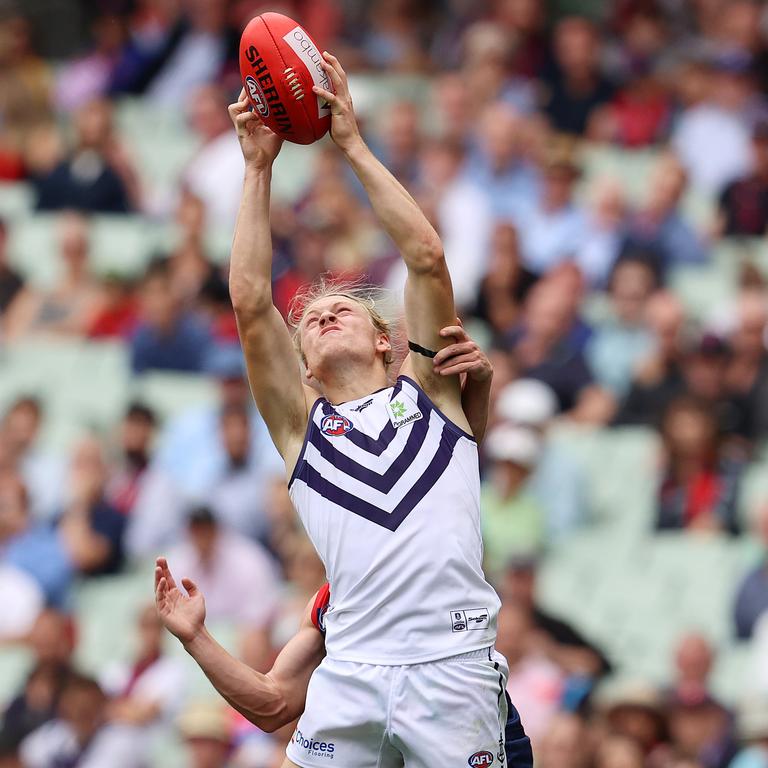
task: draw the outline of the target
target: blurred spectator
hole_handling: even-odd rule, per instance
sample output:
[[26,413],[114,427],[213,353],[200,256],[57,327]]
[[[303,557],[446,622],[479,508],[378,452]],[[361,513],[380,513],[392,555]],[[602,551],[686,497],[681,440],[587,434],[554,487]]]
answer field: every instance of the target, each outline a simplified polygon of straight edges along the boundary
[[177,725],[187,747],[189,768],[235,768],[229,759],[233,749],[233,729],[224,704],[217,700],[190,703],[178,718]]
[[421,24],[425,9],[422,4],[413,0],[375,0],[370,4],[368,12],[369,25],[360,47],[367,63],[372,66],[405,72],[420,71],[427,64],[417,32]]
[[116,275],[107,275],[102,279],[100,287],[100,305],[88,324],[85,332],[90,339],[112,339],[120,341],[124,341],[132,335],[138,319],[138,303],[133,280]]
[[[11,564],[0,561],[0,602],[3,606],[3,611],[0,615],[0,644],[17,642],[25,639],[45,604],[45,595],[35,580],[23,570]],[[6,518],[8,501],[4,498],[7,494],[0,480],[0,543],[5,538]]]
[[0,440],[12,464],[22,476],[29,500],[30,511],[36,520],[48,520],[59,510],[62,498],[66,469],[65,464],[58,455],[43,448],[40,439],[44,413],[40,401],[33,396],[23,395],[11,403],[0,422]]
[[537,277],[522,265],[516,227],[510,223],[500,221],[496,224],[490,243],[490,255],[487,273],[480,284],[473,314],[488,325],[494,337],[500,337],[512,330],[521,318],[522,306]]
[[589,693],[594,682],[611,671],[611,664],[602,650],[588,640],[575,628],[567,622],[543,610],[536,599],[536,582],[537,560],[529,556],[515,558],[509,561],[502,581],[497,585],[504,602],[521,606],[528,612],[538,635],[546,641],[550,657],[556,661],[568,677],[563,704],[578,707]]
[[[586,722],[583,717],[577,714],[565,712],[557,712],[549,721],[548,727],[535,746],[535,758],[537,768],[588,768],[591,764],[591,752],[590,733]],[[612,764],[609,768],[619,768]]]
[[664,157],[657,163],[650,181],[648,196],[643,207],[634,215],[630,217],[624,251],[641,251],[654,259],[653,267],[662,275],[678,264],[705,264],[708,260],[707,249],[699,236],[680,211],[680,202],[687,185],[687,174],[679,162],[672,157]]
[[599,290],[605,286],[621,250],[625,238],[627,211],[627,203],[625,194],[620,183],[614,179],[604,177],[596,180],[591,187],[591,201],[586,214],[586,224],[582,239],[574,248],[574,259],[590,287]]
[[752,173],[730,183],[724,188],[719,200],[720,212],[720,230],[724,236],[751,236],[760,237],[765,235],[768,228],[768,122],[761,122],[753,128],[752,141]]
[[174,290],[168,265],[164,262],[154,262],[147,270],[140,289],[140,307],[139,322],[131,341],[131,366],[134,373],[142,373],[149,370],[164,370],[190,372],[202,372],[212,341],[210,331],[200,319],[182,307],[181,300]]
[[552,437],[550,429],[558,408],[557,399],[552,389],[542,382],[531,379],[519,379],[504,387],[500,392],[494,412],[501,421],[533,430],[540,437],[542,452],[529,483],[529,489],[545,513],[547,540],[554,544],[583,525],[587,518],[587,479],[581,465],[565,446]]
[[535,752],[539,742],[549,730],[552,719],[559,710],[565,687],[565,675],[559,667],[549,659],[536,642],[532,617],[528,609],[520,604],[509,602],[503,604],[498,617],[498,630],[496,646],[508,661],[509,675],[507,682],[507,692],[519,712],[527,734],[531,739]]
[[683,396],[672,401],[667,408],[662,420],[661,435],[665,449],[665,460],[659,491],[657,526],[658,530],[685,529],[725,532],[735,534],[739,532],[737,504],[741,465],[722,457],[719,444],[719,432],[716,416],[707,405],[690,397]]
[[201,201],[207,225],[232,230],[238,212],[244,172],[243,157],[227,111],[227,98],[221,89],[214,85],[205,85],[191,91],[187,109],[190,128],[200,143],[200,148],[186,165],[182,179],[182,186],[187,192]]
[[648,357],[652,349],[654,339],[645,324],[648,301],[656,285],[656,277],[651,267],[644,260],[627,258],[618,262],[613,271],[608,288],[611,305],[611,314],[603,321],[594,325],[595,332],[588,342],[587,357],[591,370],[600,384],[615,394],[618,399],[622,399],[629,389],[634,372],[640,362]]
[[593,768],[644,768],[646,764],[643,753],[636,741],[626,736],[614,735],[608,735],[605,739],[599,740],[596,746]]
[[768,504],[762,504],[758,510],[754,522],[755,533],[763,547],[762,562],[747,572],[740,583],[733,608],[733,619],[736,638],[742,640],[747,640],[751,638],[756,625],[761,616],[768,613],[768,559],[765,554],[768,550]]
[[117,768],[142,768],[141,756],[134,749],[134,735],[132,730],[109,724],[106,720],[107,698],[95,680],[74,672],[67,677],[56,708],[57,714],[55,719],[41,726],[22,742],[20,751],[23,768],[45,768],[74,765],[83,768],[102,768],[107,765]]
[[544,514],[535,497],[528,491],[526,484],[536,466],[541,454],[540,440],[534,431],[522,427],[501,425],[492,429],[485,442],[485,450],[492,463],[481,491],[482,526],[484,545],[484,569],[493,578],[501,573],[510,557],[516,554],[533,554],[543,546],[545,535]]
[[598,706],[609,732],[632,740],[639,745],[649,765],[655,765],[660,758],[669,754],[665,744],[667,737],[667,726],[662,697],[655,687],[641,681],[620,678],[604,686],[599,693]]
[[593,111],[610,100],[613,95],[613,86],[601,73],[599,68],[600,40],[597,30],[591,21],[582,17],[570,16],[560,20],[555,26],[553,44],[554,68],[548,79],[547,86],[549,91],[545,109],[556,131],[578,135],[584,135]]
[[673,749],[679,756],[698,761],[702,768],[727,768],[735,752],[732,736],[731,715],[720,704],[706,694],[688,696],[678,694],[673,696],[669,706],[668,718],[670,741]]
[[550,279],[539,281],[530,292],[527,298],[521,323],[503,340],[503,346],[510,351],[519,374],[524,377],[537,379],[550,386],[557,396],[560,410],[566,412],[576,408],[582,395],[593,383],[593,378],[583,354],[583,344],[578,335],[575,301],[572,290],[564,281]]
[[11,473],[2,473],[0,477],[0,543],[5,563],[31,576],[42,591],[47,604],[59,607],[65,607],[74,570],[74,566],[62,538],[49,523],[34,523],[30,518],[26,490],[19,477]]
[[646,323],[654,338],[654,350],[637,367],[628,394],[616,418],[619,424],[635,424],[658,425],[665,406],[683,389],[682,364],[686,339],[684,334],[685,312],[680,300],[670,292],[659,291],[649,299],[646,310]]
[[91,35],[93,42],[91,49],[80,57],[66,63],[59,71],[56,78],[55,100],[58,108],[67,112],[75,110],[106,93],[116,69],[126,39],[126,27],[124,18],[116,14],[105,13],[96,17],[91,25]]
[[125,213],[141,207],[141,194],[138,172],[116,132],[113,121],[113,108],[110,101],[99,99],[90,102],[79,108],[75,116],[75,139],[73,149],[50,173],[32,178],[37,194],[37,209],[44,211],[70,209],[94,213]]
[[51,76],[51,66],[35,53],[32,46],[32,30],[29,21],[12,6],[6,6],[0,23],[0,179],[14,180],[22,177],[24,172],[22,160],[23,152],[35,128],[51,120],[50,96]]
[[111,663],[101,675],[102,688],[109,694],[108,717],[110,722],[131,729],[133,733],[132,750],[143,761],[147,761],[155,737],[162,725],[170,725],[186,696],[185,669],[181,659],[169,656],[163,652],[163,628],[154,605],[149,605],[140,610],[137,618],[138,644],[135,656],[129,663]]
[[763,439],[768,433],[768,298],[762,291],[748,290],[741,293],[737,300],[734,327],[728,337],[730,353],[725,376],[725,386],[732,401],[736,417],[732,426],[738,434],[752,440]]
[[4,221],[0,218],[0,335],[2,331],[3,321],[14,300],[19,294],[24,285],[24,281],[22,277],[9,263],[7,251],[8,230]]
[[566,144],[549,148],[541,173],[542,177],[541,195],[538,201],[531,201],[517,218],[523,264],[537,275],[542,275],[563,261],[574,257],[577,246],[585,237],[587,224],[585,213],[573,198],[574,186],[580,175],[580,170],[572,156],[572,149]]
[[142,403],[134,402],[128,406],[119,429],[119,466],[113,472],[107,487],[107,499],[121,514],[128,515],[132,512],[141,488],[150,459],[153,439],[157,423],[156,415],[152,409]]
[[519,220],[533,200],[537,200],[539,192],[539,178],[535,167],[524,155],[524,129],[523,120],[511,107],[500,104],[493,104],[484,109],[480,115],[477,126],[478,133],[476,150],[469,156],[465,171],[470,181],[485,194],[492,208],[493,214],[498,218],[515,221]]
[[197,86],[212,82],[221,71],[227,52],[226,6],[215,0],[195,0],[184,5],[185,14],[169,37],[168,43],[151,66],[152,75],[145,92],[147,99],[164,108],[179,108],[183,101]]
[[[189,513],[186,538],[169,553],[168,561],[172,570],[195,582],[206,597],[207,616],[213,621],[228,621],[241,632],[242,657],[247,663],[262,671],[268,669],[271,661],[270,626],[274,618],[277,605],[277,587],[272,564],[263,547],[220,525],[209,507],[197,507]],[[252,595],[250,599],[243,599],[243,595]]]
[[32,653],[32,664],[19,692],[13,696],[5,709],[0,734],[0,755],[14,754],[24,738],[41,726],[54,718],[61,694],[68,678],[73,672],[71,661],[75,643],[75,631],[71,617],[49,609],[40,614],[29,636],[29,646]]
[[123,560],[123,534],[125,527],[125,517],[106,500],[107,466],[103,447],[95,436],[86,436],[79,441],[73,449],[64,507],[56,523],[62,542],[76,571],[82,575],[91,576],[114,573],[121,568]]
[[700,633],[692,632],[681,637],[676,646],[674,653],[675,674],[667,697],[680,701],[702,700],[710,695],[710,677],[715,660],[714,650],[708,639]]
[[[671,143],[696,188],[705,193],[716,195],[730,182],[748,173],[751,168],[750,145],[750,130],[748,108],[754,95],[753,86],[747,71],[748,63],[743,57],[724,57],[711,63],[707,70],[705,101],[683,111],[677,122],[671,139]],[[711,151],[716,144],[718,152]]]
[[77,214],[66,213],[57,221],[59,255],[62,265],[60,275],[51,288],[44,290],[29,286],[19,294],[6,318],[6,335],[9,340],[15,340],[34,334],[83,335],[101,306],[101,294],[98,284],[90,273],[89,258],[89,234],[87,221]]

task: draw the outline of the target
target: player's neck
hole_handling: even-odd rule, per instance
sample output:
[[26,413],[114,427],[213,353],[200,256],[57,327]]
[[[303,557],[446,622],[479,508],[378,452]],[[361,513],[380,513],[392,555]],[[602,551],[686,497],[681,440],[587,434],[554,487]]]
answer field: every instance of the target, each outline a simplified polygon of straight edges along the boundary
[[323,395],[330,403],[336,405],[363,397],[387,386],[386,372],[380,367],[362,369],[353,366],[349,366],[337,371],[333,371],[320,382]]

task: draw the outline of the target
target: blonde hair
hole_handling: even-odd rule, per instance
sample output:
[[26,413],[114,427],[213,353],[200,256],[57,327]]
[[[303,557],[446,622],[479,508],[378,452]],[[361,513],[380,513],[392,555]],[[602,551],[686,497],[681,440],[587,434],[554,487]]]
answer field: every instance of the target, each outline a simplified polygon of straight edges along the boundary
[[361,280],[356,281],[323,275],[313,283],[298,292],[291,301],[288,310],[288,324],[293,329],[292,338],[294,347],[302,362],[307,363],[301,345],[301,324],[310,306],[321,299],[338,295],[354,301],[365,309],[376,331],[387,336],[393,349],[384,355],[385,367],[389,367],[394,358],[397,311],[392,300],[382,288],[368,284]]

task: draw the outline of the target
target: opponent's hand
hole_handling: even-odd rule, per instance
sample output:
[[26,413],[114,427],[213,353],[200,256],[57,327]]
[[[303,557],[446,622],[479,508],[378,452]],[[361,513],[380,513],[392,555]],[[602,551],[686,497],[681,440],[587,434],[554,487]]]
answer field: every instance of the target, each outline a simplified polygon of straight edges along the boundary
[[255,112],[250,111],[250,103],[243,87],[237,102],[229,105],[228,110],[231,119],[236,130],[237,135],[246,164],[256,169],[267,169],[271,167],[282,146],[283,140],[268,128],[261,120]]
[[165,627],[183,643],[191,642],[203,630],[206,612],[204,599],[202,594],[190,579],[184,577],[181,582],[186,591],[186,595],[178,588],[165,558],[157,558],[155,572],[155,597],[158,614]]
[[465,373],[475,381],[487,381],[492,377],[493,369],[489,359],[482,350],[461,325],[461,321],[457,319],[457,325],[449,326],[441,329],[440,336],[444,338],[454,338],[454,343],[438,351],[433,361],[435,373],[445,376]]
[[331,127],[331,137],[340,149],[344,150],[352,148],[361,139],[350,95],[347,76],[337,59],[328,52],[324,52],[321,64],[331,80],[335,93],[317,86],[313,86],[313,92],[325,100],[330,105],[332,118]]

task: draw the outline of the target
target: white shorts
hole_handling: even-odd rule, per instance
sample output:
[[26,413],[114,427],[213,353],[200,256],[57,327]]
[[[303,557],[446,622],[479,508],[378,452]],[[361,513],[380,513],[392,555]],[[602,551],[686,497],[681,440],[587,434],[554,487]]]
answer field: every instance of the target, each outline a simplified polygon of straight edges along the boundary
[[432,662],[403,666],[382,666],[325,659],[312,676],[308,690],[305,710],[287,748],[287,758],[303,768],[338,766],[342,768],[430,768],[449,765],[500,768],[505,765],[504,734],[507,717],[505,689],[508,671],[504,656],[489,648]]

